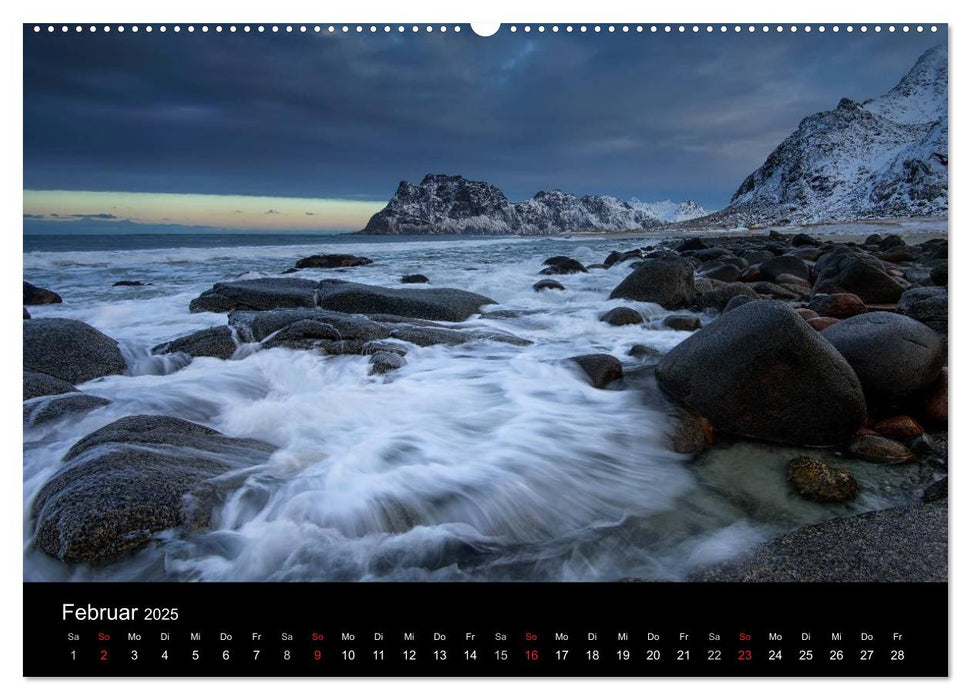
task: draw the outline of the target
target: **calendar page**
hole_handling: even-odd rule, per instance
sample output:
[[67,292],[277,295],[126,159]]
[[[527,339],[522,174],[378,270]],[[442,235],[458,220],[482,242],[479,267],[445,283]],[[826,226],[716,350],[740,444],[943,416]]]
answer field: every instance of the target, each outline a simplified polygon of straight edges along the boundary
[[948,676],[948,29],[946,24],[268,24],[24,24],[23,31],[23,497],[24,675],[42,676]]

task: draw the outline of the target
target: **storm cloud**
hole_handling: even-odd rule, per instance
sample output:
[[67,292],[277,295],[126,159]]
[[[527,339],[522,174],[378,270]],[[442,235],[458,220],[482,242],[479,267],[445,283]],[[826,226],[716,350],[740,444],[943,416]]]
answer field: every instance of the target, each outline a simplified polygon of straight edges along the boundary
[[769,33],[508,33],[481,39],[465,27],[461,33],[214,33],[36,33],[24,27],[24,189],[95,190],[387,200],[401,179],[419,180],[426,172],[456,173],[494,183],[515,200],[552,188],[649,200],[695,198],[711,209],[724,205],[743,178],[808,114],[833,108],[842,96],[860,100],[886,92],[902,77],[923,50],[945,39],[941,34]]

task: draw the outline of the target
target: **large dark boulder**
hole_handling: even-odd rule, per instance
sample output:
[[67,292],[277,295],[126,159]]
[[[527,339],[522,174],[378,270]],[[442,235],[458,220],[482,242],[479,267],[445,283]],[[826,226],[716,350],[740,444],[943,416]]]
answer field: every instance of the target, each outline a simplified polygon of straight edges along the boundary
[[[363,316],[338,313],[316,309],[280,309],[262,312],[242,311],[231,312],[228,317],[229,325],[234,328],[243,342],[264,342],[274,334],[277,339],[282,330],[298,326],[289,333],[291,337],[301,336],[332,339],[343,338],[366,341],[386,337],[387,332],[384,326]],[[315,330],[313,323],[321,327]]]
[[364,257],[347,254],[317,254],[300,259],[295,264],[295,268],[299,269],[314,268],[337,268],[352,267],[372,264],[374,260]]
[[583,370],[592,386],[599,389],[603,389],[611,383],[624,377],[621,363],[617,358],[609,354],[600,353],[573,357],[569,359],[574,362]]
[[805,246],[820,246],[822,242],[804,233],[798,233],[793,236],[790,242],[792,246],[798,247]]
[[853,368],[863,387],[870,410],[884,411],[900,404],[921,391],[931,386],[939,376],[945,359],[945,343],[932,328],[901,314],[886,312],[873,312],[850,317],[822,331],[822,337],[831,343]]
[[719,260],[704,263],[696,272],[701,276],[722,281],[728,283],[735,282],[741,279],[741,269],[735,265],[723,262]]
[[783,302],[759,301],[739,306],[697,331],[666,354],[656,369],[661,388],[678,401],[708,419],[718,431],[776,442],[801,445],[827,445],[841,442],[850,436],[864,420],[866,407],[860,383],[849,364],[793,310]]
[[611,299],[619,298],[656,303],[667,309],[676,309],[688,307],[695,301],[694,267],[684,259],[647,259],[625,278],[610,294]]
[[553,279],[545,279],[537,282],[532,286],[534,291],[539,292],[546,290],[565,290],[564,285],[558,281]]
[[222,313],[235,310],[267,310],[281,308],[311,308],[316,306],[317,281],[300,278],[265,278],[217,283],[209,290],[190,302],[189,311],[194,312],[213,312]]
[[232,329],[228,326],[217,326],[192,333],[161,344],[152,348],[152,354],[184,353],[192,357],[213,357],[223,359],[229,359],[235,353],[237,346],[232,333]]
[[587,273],[588,269],[583,264],[576,260],[565,256],[553,256],[544,261],[545,268],[539,273],[546,275],[557,275],[581,273]]
[[808,305],[809,308],[824,317],[837,318],[846,318],[868,312],[867,306],[857,295],[849,293],[838,293],[834,294],[817,294],[812,297]]
[[300,278],[266,278],[262,279],[218,283],[190,303],[190,311],[226,312],[236,310],[254,310],[259,311],[290,308],[319,308],[347,313],[364,314],[390,314],[405,317],[447,321],[461,321],[478,312],[482,306],[497,303],[484,296],[462,290],[445,288],[397,289],[355,283],[337,279],[325,279],[319,282]]
[[884,238],[877,246],[883,251],[889,250],[893,248],[897,248],[907,245],[903,238],[895,234],[890,234]]
[[33,544],[43,552],[67,562],[101,561],[122,555],[149,542],[156,533],[173,528],[195,529],[207,526],[221,488],[212,480],[235,468],[251,467],[265,462],[275,448],[257,440],[231,438],[199,424],[164,416],[132,416],[114,422],[78,441],[65,456],[65,468],[42,487],[31,508],[36,524]]
[[887,273],[883,262],[861,250],[844,247],[838,247],[818,258],[815,269],[816,279],[813,289],[815,294],[848,292],[855,294],[868,304],[896,303],[907,288],[902,282]]
[[76,392],[77,390],[73,385],[50,375],[40,372],[29,371],[25,370],[23,373],[23,397],[24,401],[41,396],[48,396]]
[[531,344],[528,340],[494,330],[470,329],[457,330],[434,322],[394,316],[376,315],[372,317],[315,309],[281,309],[264,312],[238,311],[229,314],[229,324],[244,342],[261,342],[263,348],[283,347],[302,350],[315,349],[330,354],[360,354],[371,341],[395,339],[423,346],[439,344],[455,345],[476,341],[493,341],[522,346]]
[[614,265],[630,259],[639,259],[643,258],[643,252],[639,249],[634,249],[634,250],[622,252],[618,251],[613,251],[604,259],[603,266],[608,269]]
[[932,328],[936,331],[945,335],[948,331],[948,292],[947,287],[941,286],[937,287],[922,287],[909,290],[902,295],[898,304],[898,311]]
[[50,290],[38,287],[23,280],[23,305],[40,305],[62,303],[62,298],[56,293]]
[[792,275],[801,279],[808,280],[810,276],[809,267],[803,259],[792,255],[782,255],[770,259],[760,264],[759,268],[764,280],[770,281],[774,281],[779,275],[786,274]]
[[347,313],[374,314],[391,314],[405,317],[444,321],[463,321],[479,311],[482,306],[497,303],[481,295],[462,290],[447,288],[409,289],[392,289],[337,280],[323,280],[319,285],[317,304],[320,308]]
[[725,308],[730,300],[737,296],[744,296],[753,299],[760,299],[759,294],[750,286],[744,283],[736,282],[710,288],[711,289],[700,294],[697,301],[697,306],[703,309],[708,309],[712,308],[721,311]]
[[30,371],[41,372],[72,384],[82,383],[98,377],[123,373],[126,365],[117,342],[81,321],[59,318],[46,318],[23,321],[23,369]]
[[643,323],[643,318],[637,310],[627,307],[615,307],[601,316],[600,320],[611,325],[616,326],[631,325]]
[[392,352],[378,351],[371,355],[369,362],[370,366],[369,375],[378,374],[384,374],[401,368],[406,365],[406,360],[400,354]]

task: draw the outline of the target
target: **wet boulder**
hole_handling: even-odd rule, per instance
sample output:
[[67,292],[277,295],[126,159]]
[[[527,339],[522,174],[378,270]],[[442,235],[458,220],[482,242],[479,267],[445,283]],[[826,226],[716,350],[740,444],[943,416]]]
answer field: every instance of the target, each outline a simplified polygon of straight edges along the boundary
[[815,330],[819,332],[823,331],[831,326],[840,322],[840,319],[823,316],[818,316],[813,318],[807,319],[807,323]]
[[54,396],[44,396],[23,402],[23,428],[27,428],[54,422],[60,420],[69,415],[85,413],[111,403],[109,399],[79,392],[62,394]]
[[116,341],[81,321],[60,318],[29,319],[23,322],[23,368],[28,371],[41,372],[71,384],[82,383],[98,377],[121,374],[126,370],[126,364]]
[[641,344],[635,344],[628,350],[627,355],[642,361],[656,363],[662,357],[663,353],[658,349]]
[[23,373],[23,399],[26,400],[42,396],[49,396],[74,392],[78,391],[73,385],[50,375],[40,372],[29,371],[25,370]]
[[769,281],[775,281],[779,275],[785,274],[792,275],[800,279],[808,280],[810,276],[809,265],[802,259],[792,255],[782,255],[770,259],[760,264],[759,268],[763,279]]
[[756,300],[758,298],[740,294],[731,298],[726,304],[722,312],[727,312],[745,304]]
[[672,330],[689,332],[697,330],[702,326],[700,318],[692,314],[672,314],[665,317],[662,323],[664,327]]
[[865,402],[860,382],[844,358],[787,305],[781,302],[761,301],[740,306],[697,331],[666,354],[656,369],[661,388],[676,400],[709,420],[716,430],[736,435],[795,445],[827,445],[840,443],[854,433],[865,417]]
[[393,289],[338,280],[322,280],[317,290],[317,304],[319,308],[353,314],[391,314],[404,317],[443,321],[462,321],[479,312],[482,306],[496,304],[494,300],[481,295],[459,289],[443,288],[413,289]]
[[700,454],[714,443],[714,432],[710,423],[704,418],[689,411],[679,409],[677,418],[670,438],[672,450],[679,454],[689,454],[693,455]]
[[884,263],[863,251],[840,246],[820,257],[815,268],[816,277],[813,292],[817,294],[847,292],[855,294],[867,304],[896,303],[906,289],[905,284],[887,272]]
[[804,246],[795,248],[786,253],[807,261],[813,262],[817,260],[822,253],[822,249],[814,246]]
[[887,312],[872,312],[851,317],[824,330],[821,334],[846,360],[859,378],[871,412],[884,412],[906,401],[919,392],[930,387],[939,376],[945,359],[945,345],[941,337],[929,327],[904,315]]
[[605,259],[603,263],[604,268],[610,269],[609,268],[619,263],[632,259],[640,259],[644,256],[640,249],[636,249],[624,252],[616,251],[612,251]]
[[537,292],[548,290],[566,290],[563,284],[556,280],[550,279],[545,279],[537,282],[532,286],[533,290]]
[[939,286],[937,287],[922,287],[909,290],[902,295],[898,304],[898,311],[903,314],[928,326],[939,333],[948,334],[948,292],[947,287]]
[[623,378],[623,371],[620,361],[612,355],[600,353],[572,357],[570,360],[578,365],[586,375],[591,385],[596,388],[601,389],[615,381]]
[[423,274],[417,273],[415,274],[410,274],[402,276],[399,281],[403,284],[425,284],[429,283],[429,278]]
[[846,318],[868,312],[867,306],[857,295],[849,293],[836,293],[834,294],[817,294],[812,297],[809,303],[809,308],[816,312],[821,316],[835,318]]
[[31,513],[35,522],[34,545],[47,554],[67,562],[98,562],[118,557],[150,542],[156,533],[173,528],[196,529],[206,527],[222,489],[217,479],[233,469],[251,467],[265,462],[275,448],[265,442],[228,437],[210,428],[176,418],[144,415],[122,418],[84,437],[64,455],[65,467],[43,486],[32,504]]
[[236,311],[229,314],[228,321],[243,342],[264,342],[285,329],[291,330],[283,337],[293,339],[303,337],[309,337],[321,339],[335,339],[344,338],[360,340],[373,340],[386,337],[387,332],[384,326],[365,317],[326,311],[319,309],[278,309],[264,312]]
[[212,288],[190,302],[189,311],[194,312],[214,312],[221,313],[237,310],[268,310],[280,308],[312,308],[316,306],[316,294],[318,285],[317,281],[300,278],[264,278],[251,280],[240,280],[215,284]]
[[884,251],[905,246],[907,245],[903,238],[896,234],[891,234],[886,236],[877,244],[880,250]]
[[677,247],[677,251],[682,253],[703,250],[708,247],[704,240],[696,237],[684,239]]
[[233,337],[232,329],[228,326],[218,326],[189,334],[161,344],[152,348],[152,354],[184,353],[192,357],[213,357],[221,359],[230,359],[238,347]]
[[647,259],[626,277],[610,294],[611,299],[619,298],[656,303],[667,309],[685,308],[693,303],[695,298],[694,269],[691,264],[683,259]]
[[368,265],[372,264],[373,260],[365,257],[346,254],[317,254],[300,259],[295,264],[295,269],[320,268],[341,268]]
[[462,290],[446,288],[396,289],[355,283],[337,279],[325,279],[319,282],[300,278],[265,278],[261,279],[218,283],[190,303],[190,312],[204,311],[223,312],[238,310],[261,311],[290,308],[318,308],[352,314],[391,314],[404,317],[449,321],[462,321],[479,311],[482,306],[497,303],[484,296]]
[[559,275],[581,273],[587,273],[588,269],[583,264],[576,260],[565,256],[553,256],[544,261],[545,268],[539,273],[545,275]]
[[62,298],[56,293],[50,290],[39,287],[23,280],[23,306],[34,305],[41,305],[62,303]]
[[639,312],[634,309],[627,307],[616,307],[601,315],[600,320],[614,326],[633,325],[643,323],[643,318]]
[[802,295],[776,283],[765,281],[759,281],[751,284],[751,289],[758,294],[767,296],[781,300],[796,300],[800,299]]
[[739,282],[714,287],[710,290],[703,293],[698,297],[697,304],[700,309],[715,309],[719,311],[723,310],[730,300],[737,296],[744,296],[754,300],[759,299],[759,294],[754,290],[752,286]]
[[725,263],[719,260],[715,260],[704,264],[696,270],[700,276],[712,279],[716,279],[727,283],[739,281],[741,277],[741,269],[734,265]]
[[402,368],[406,363],[406,359],[399,354],[392,352],[378,351],[371,355],[369,362],[370,364],[369,375],[378,374],[383,374]]
[[797,247],[810,246],[815,247],[821,245],[821,241],[818,240],[805,233],[797,233],[792,238],[790,242],[792,246]]

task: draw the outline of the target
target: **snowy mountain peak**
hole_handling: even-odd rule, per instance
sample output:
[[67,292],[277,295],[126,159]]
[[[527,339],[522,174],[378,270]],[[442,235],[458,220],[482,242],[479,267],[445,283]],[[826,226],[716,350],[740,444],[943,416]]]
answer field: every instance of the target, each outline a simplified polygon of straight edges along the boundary
[[797,129],[770,154],[762,166],[743,181],[727,208],[706,219],[713,224],[739,226],[848,220],[866,218],[946,215],[948,203],[947,159],[947,56],[945,47],[935,47],[922,55],[904,78],[885,95],[859,103],[844,97],[832,111],[818,113],[802,119]]
[[923,53],[911,69],[896,86],[883,96],[863,102],[863,107],[873,113],[902,124],[919,124],[937,121],[947,114],[948,61],[946,47],[940,44]]
[[403,180],[386,207],[372,217],[361,233],[384,234],[429,233],[435,234],[462,233],[549,235],[573,231],[641,231],[659,227],[667,222],[680,221],[707,213],[697,203],[689,201],[679,203],[667,202],[644,204],[637,201],[626,202],[610,196],[596,195],[578,196],[558,189],[537,192],[532,198],[512,204],[499,189],[485,182],[467,180],[460,175],[428,174],[417,185]]

